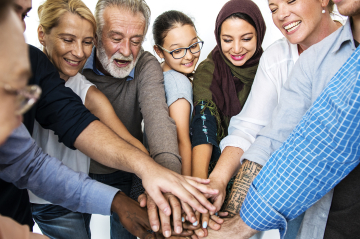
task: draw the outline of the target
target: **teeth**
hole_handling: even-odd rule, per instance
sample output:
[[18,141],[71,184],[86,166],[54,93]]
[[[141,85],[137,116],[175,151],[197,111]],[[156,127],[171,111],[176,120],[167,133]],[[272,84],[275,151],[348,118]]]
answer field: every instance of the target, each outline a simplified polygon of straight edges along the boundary
[[72,64],[78,64],[80,62],[69,60],[70,59],[65,59],[66,61]]
[[302,21],[297,21],[299,22],[294,22],[285,26],[284,29],[288,32],[295,30],[299,25],[301,22]]

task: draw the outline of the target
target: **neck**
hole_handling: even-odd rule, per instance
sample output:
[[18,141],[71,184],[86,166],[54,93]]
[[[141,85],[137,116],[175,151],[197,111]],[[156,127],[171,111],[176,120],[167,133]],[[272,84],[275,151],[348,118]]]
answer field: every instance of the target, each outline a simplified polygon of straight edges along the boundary
[[360,42],[360,15],[356,15],[351,17],[352,23],[352,32],[354,39],[358,42]]
[[60,78],[64,80],[66,81],[64,82],[68,81],[69,77],[69,76],[66,75],[61,72],[59,72]]
[[[312,34],[312,36],[308,39],[305,41],[298,44],[298,46],[301,51],[302,52],[306,50],[313,45],[321,41],[328,36],[338,29],[341,25],[339,22],[336,22],[331,19],[330,14],[322,14],[324,15],[319,25]],[[300,54],[300,50],[299,49],[299,54]]]

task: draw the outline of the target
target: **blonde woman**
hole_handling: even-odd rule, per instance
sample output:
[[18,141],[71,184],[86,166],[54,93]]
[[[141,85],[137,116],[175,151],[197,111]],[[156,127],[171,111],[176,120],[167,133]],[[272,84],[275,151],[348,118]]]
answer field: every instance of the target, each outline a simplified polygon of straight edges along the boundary
[[[44,4],[39,7],[38,11],[40,22],[38,29],[38,37],[40,42],[43,46],[43,51],[54,65],[65,82],[65,86],[69,87],[79,96],[86,107],[105,124],[126,141],[137,147],[146,153],[148,153],[143,145],[130,134],[114,112],[113,108],[107,98],[90,82],[85,77],[79,73],[91,53],[95,36],[96,24],[95,19],[91,12],[81,0],[47,0]],[[29,192],[32,208],[33,218],[38,224],[42,232],[52,238],[91,238],[89,227],[90,216],[85,214],[70,211],[60,206],[53,205],[46,201]],[[77,150],[72,150],[59,143],[57,137],[53,131],[42,128],[37,121],[35,122],[33,136],[39,145],[43,148],[45,152],[59,159],[66,165],[76,171],[88,173],[90,164],[90,158]],[[131,235],[127,231],[123,233]],[[129,177],[131,181],[131,173]]]

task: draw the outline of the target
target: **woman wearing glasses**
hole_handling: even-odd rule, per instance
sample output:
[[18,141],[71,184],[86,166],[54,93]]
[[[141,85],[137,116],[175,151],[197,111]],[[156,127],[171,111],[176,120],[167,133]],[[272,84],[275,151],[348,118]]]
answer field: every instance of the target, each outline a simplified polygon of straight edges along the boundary
[[[38,8],[40,23],[38,30],[38,37],[40,42],[43,46],[43,51],[58,70],[61,78],[66,81],[65,86],[69,87],[79,96],[86,107],[105,124],[125,140],[137,147],[146,153],[148,153],[143,145],[129,133],[125,127],[117,117],[108,99],[91,83],[83,76],[79,72],[84,65],[92,50],[96,26],[95,19],[91,12],[81,0],[48,0]],[[46,201],[29,192],[30,200],[32,203],[32,208],[33,218],[38,224],[43,233],[53,238],[90,238],[89,220],[85,220],[84,215],[80,213],[70,211],[60,206],[53,205]],[[46,153],[59,159],[66,165],[76,171],[87,173],[89,172],[90,158],[77,150],[72,150],[59,143],[57,137],[53,131],[42,128],[37,121],[34,125],[33,137]]]
[[191,146],[189,128],[191,113],[193,109],[192,92],[192,87],[189,77],[193,72],[200,56],[200,51],[203,45],[203,41],[198,36],[194,24],[188,16],[181,12],[172,10],[163,13],[157,17],[153,25],[153,37],[155,42],[154,49],[159,57],[165,59],[161,64],[163,70],[166,98],[169,109],[170,116],[176,123],[179,148],[179,152],[182,158],[182,175],[191,176]]

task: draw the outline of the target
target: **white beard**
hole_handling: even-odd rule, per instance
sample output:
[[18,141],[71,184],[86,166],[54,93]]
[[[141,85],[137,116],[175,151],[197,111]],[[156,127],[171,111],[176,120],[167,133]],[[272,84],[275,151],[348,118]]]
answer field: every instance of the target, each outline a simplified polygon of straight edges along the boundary
[[[136,60],[134,61],[132,53],[130,56],[126,57],[121,54],[121,53],[117,52],[113,55],[112,55],[110,59],[106,56],[105,50],[101,42],[100,43],[97,49],[97,56],[104,69],[112,76],[116,78],[124,78],[128,76],[135,66],[141,54],[140,50]],[[124,67],[119,67],[114,63],[115,59],[120,60],[132,61],[126,66]]]

